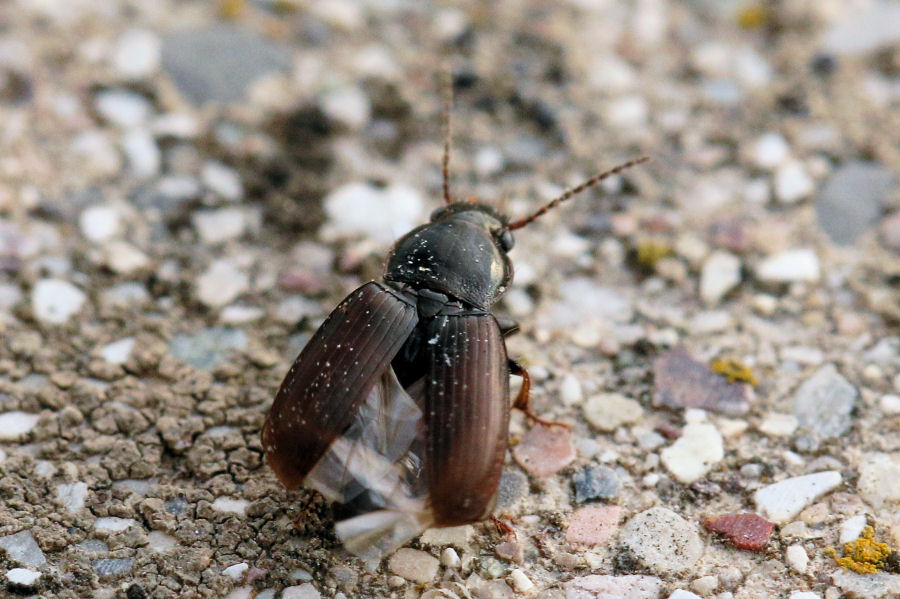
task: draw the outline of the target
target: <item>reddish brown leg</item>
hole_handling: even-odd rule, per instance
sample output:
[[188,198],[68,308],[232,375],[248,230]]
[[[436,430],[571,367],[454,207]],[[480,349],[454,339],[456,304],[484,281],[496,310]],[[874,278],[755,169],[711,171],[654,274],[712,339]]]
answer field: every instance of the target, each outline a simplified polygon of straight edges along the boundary
[[502,519],[492,516],[491,520],[499,533],[504,534],[509,538],[514,540],[518,540],[517,534],[511,522],[512,521]]
[[531,380],[527,371],[521,364],[509,358],[508,363],[511,374],[522,377],[522,385],[513,404],[514,408],[521,410],[530,421],[545,426],[557,426],[569,429],[569,425],[562,423],[546,420],[539,417],[533,413],[530,407],[530,394]]

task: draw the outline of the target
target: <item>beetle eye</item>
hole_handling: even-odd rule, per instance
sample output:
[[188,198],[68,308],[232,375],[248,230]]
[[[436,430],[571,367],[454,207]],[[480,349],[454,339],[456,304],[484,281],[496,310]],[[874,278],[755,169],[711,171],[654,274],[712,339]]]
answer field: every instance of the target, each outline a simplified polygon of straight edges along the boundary
[[429,218],[431,222],[437,221],[444,211],[444,207],[440,207],[438,208],[437,208],[431,213]]
[[499,237],[499,242],[504,251],[508,252],[513,248],[515,243],[513,235],[510,231],[506,230],[501,233]]

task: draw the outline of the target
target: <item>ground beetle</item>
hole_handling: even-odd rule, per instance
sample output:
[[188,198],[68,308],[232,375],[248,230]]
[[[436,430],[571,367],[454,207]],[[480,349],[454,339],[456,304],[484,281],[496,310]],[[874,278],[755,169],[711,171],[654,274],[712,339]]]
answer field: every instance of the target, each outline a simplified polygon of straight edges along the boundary
[[[634,160],[594,176],[556,198],[531,215],[511,222],[489,205],[473,201],[453,202],[449,190],[450,111],[452,84],[448,83],[444,109],[443,197],[446,205],[433,213],[429,223],[419,226],[398,240],[389,255],[383,283],[367,282],[338,305],[302,350],[281,385],[265,423],[262,439],[269,465],[288,490],[306,486],[322,492],[326,498],[349,507],[350,518],[338,523],[335,530],[350,552],[375,561],[427,528],[467,524],[487,518],[492,510],[505,456],[511,406],[528,411],[529,377],[523,367],[508,357],[503,339],[516,325],[501,325],[490,310],[512,283],[513,269],[508,254],[514,243],[512,233],[570,197],[646,159]],[[509,400],[509,374],[523,376],[523,384],[514,403]]]

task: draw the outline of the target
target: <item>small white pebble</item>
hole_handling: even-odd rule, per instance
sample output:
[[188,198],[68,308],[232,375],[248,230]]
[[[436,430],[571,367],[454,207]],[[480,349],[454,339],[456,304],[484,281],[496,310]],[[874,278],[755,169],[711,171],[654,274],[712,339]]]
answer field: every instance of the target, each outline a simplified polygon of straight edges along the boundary
[[202,168],[201,177],[204,184],[210,189],[224,199],[230,201],[239,201],[243,196],[244,191],[240,177],[237,172],[221,163],[214,161],[207,161]]
[[844,521],[840,527],[840,535],[839,540],[841,544],[851,542],[858,539],[867,523],[867,519],[865,514],[858,514]]
[[443,566],[454,569],[459,568],[461,561],[459,556],[453,547],[446,547],[441,554],[441,562]]
[[25,587],[33,587],[41,576],[41,572],[23,568],[12,568],[6,574],[6,578],[10,584],[19,585]]
[[127,361],[133,349],[135,342],[135,337],[128,337],[123,339],[113,342],[101,348],[100,353],[104,360],[112,364],[121,364]]
[[691,589],[702,596],[706,596],[711,594],[715,591],[719,584],[719,580],[717,576],[713,575],[709,575],[698,578],[691,582]]
[[161,553],[169,551],[177,546],[177,541],[175,538],[160,531],[152,531],[147,535],[148,541],[148,545],[151,550]]
[[880,401],[880,408],[885,414],[892,415],[900,414],[900,396],[893,394],[885,394]]
[[791,592],[789,599],[822,599],[821,595],[817,593],[808,591],[798,591],[796,590]]
[[240,580],[243,576],[245,572],[249,569],[249,565],[244,562],[232,565],[222,570],[222,574],[226,575],[234,580]]
[[766,170],[771,170],[778,166],[788,159],[790,155],[790,148],[783,136],[778,133],[770,132],[759,137],[754,143],[752,151],[753,162],[759,167]]
[[806,171],[802,164],[796,161],[790,161],[779,166],[775,174],[774,186],[777,199],[783,203],[790,204],[798,202],[811,194],[815,189],[815,184],[813,180]]
[[795,571],[801,574],[806,572],[809,560],[807,552],[801,544],[795,544],[787,547],[785,554],[788,565]]
[[671,594],[668,599],[701,599],[701,597],[694,593],[686,590],[678,589]]
[[566,405],[570,405],[581,402],[583,398],[583,394],[581,385],[578,379],[574,375],[568,374],[564,376],[561,382],[560,389],[560,396],[562,400]]
[[93,525],[94,529],[115,532],[123,531],[138,523],[134,519],[115,517],[101,517],[96,520]]
[[126,32],[119,37],[114,47],[110,58],[112,67],[122,76],[131,79],[140,79],[150,75],[159,67],[161,55],[161,41],[157,35],[150,31],[133,29]]
[[105,241],[114,237],[121,232],[122,227],[121,222],[121,216],[118,210],[112,207],[104,205],[94,205],[83,210],[79,217],[79,227],[82,233],[88,240],[96,242]]
[[35,285],[32,292],[32,307],[36,318],[46,323],[57,324],[65,323],[69,318],[79,311],[87,299],[86,295],[79,289],[67,281],[56,279],[48,278],[39,280]]
[[790,436],[795,432],[798,426],[798,422],[796,416],[789,414],[771,413],[766,415],[758,427],[761,432],[767,435],[774,436]]
[[510,574],[511,581],[514,589],[520,593],[525,593],[529,591],[534,587],[534,583],[528,577],[523,570],[516,568]]
[[759,294],[754,297],[752,302],[754,310],[758,313],[764,316],[770,316],[774,314],[778,307],[778,299],[772,295],[764,294]]
[[0,440],[12,440],[24,434],[29,432],[37,425],[39,418],[39,414],[31,414],[21,411],[9,411],[11,412],[0,413]]
[[226,497],[218,497],[213,501],[212,506],[215,510],[226,513],[232,513],[240,515],[244,515],[249,504],[249,501],[242,499]]
[[285,588],[281,594],[282,599],[320,599],[321,596],[318,590],[310,583],[304,583],[304,584]]
[[57,497],[69,513],[75,513],[81,510],[85,505],[85,500],[88,493],[88,485],[83,482],[75,482],[71,483],[65,483],[57,485]]

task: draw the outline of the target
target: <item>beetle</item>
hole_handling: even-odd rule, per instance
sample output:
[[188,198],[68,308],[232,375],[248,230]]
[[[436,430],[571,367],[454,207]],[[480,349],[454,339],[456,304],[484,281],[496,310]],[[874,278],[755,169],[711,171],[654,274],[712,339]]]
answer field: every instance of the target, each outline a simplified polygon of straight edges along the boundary
[[[467,524],[488,518],[493,508],[508,442],[509,410],[514,406],[541,423],[528,409],[530,381],[526,370],[507,355],[504,338],[516,328],[513,322],[501,324],[491,310],[513,281],[513,266],[508,254],[514,246],[513,233],[585,189],[648,159],[642,157],[598,174],[568,190],[528,216],[511,221],[488,204],[472,200],[453,202],[449,186],[451,82],[444,102],[443,206],[432,213],[429,221],[398,239],[388,255],[383,282],[370,281],[351,293],[331,313],[299,354],[278,390],[263,427],[262,440],[269,466],[288,490],[304,486],[320,490],[327,499],[349,507],[350,519],[337,523],[336,530],[348,550],[367,559],[378,559],[427,528]],[[524,380],[515,400],[510,402],[509,375],[519,375]]]

